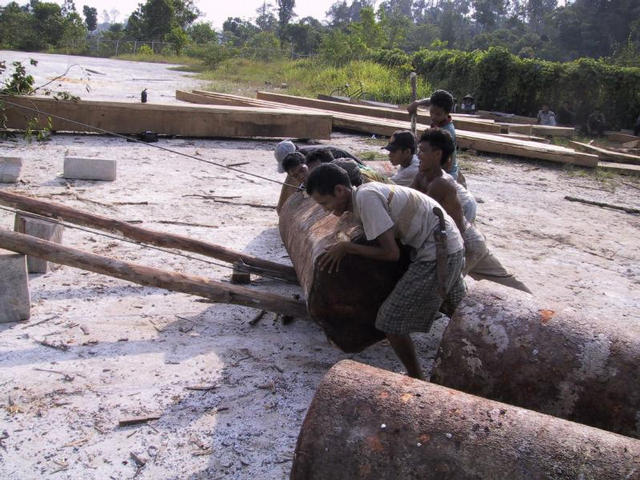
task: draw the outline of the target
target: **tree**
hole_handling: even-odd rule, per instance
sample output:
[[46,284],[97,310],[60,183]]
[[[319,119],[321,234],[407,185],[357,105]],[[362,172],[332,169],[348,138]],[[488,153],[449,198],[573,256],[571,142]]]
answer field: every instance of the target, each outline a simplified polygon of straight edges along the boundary
[[127,31],[129,35],[137,39],[150,40],[155,40],[162,39],[176,26],[184,30],[200,15],[200,11],[195,7],[192,0],[148,0],[143,4],[139,4],[138,9],[131,14],[127,23]]
[[83,13],[85,17],[85,22],[87,29],[91,32],[96,30],[97,26],[97,9],[92,7],[88,7],[87,5],[83,5]]
[[204,44],[216,41],[217,39],[217,35],[215,31],[208,22],[202,22],[198,23],[195,23],[187,29],[187,33],[194,42],[198,44]]
[[182,51],[187,43],[188,41],[188,37],[184,30],[178,26],[174,26],[165,36],[164,40],[172,44],[175,51],[176,55],[181,55]]
[[277,0],[278,8],[278,14],[279,34],[282,39],[284,35],[285,28],[289,23],[292,18],[296,15],[293,10],[295,6],[295,0]]
[[274,14],[274,6],[270,3],[263,1],[262,6],[257,9],[256,12],[258,15],[256,19],[256,25],[263,31],[274,31],[277,26],[278,20]]

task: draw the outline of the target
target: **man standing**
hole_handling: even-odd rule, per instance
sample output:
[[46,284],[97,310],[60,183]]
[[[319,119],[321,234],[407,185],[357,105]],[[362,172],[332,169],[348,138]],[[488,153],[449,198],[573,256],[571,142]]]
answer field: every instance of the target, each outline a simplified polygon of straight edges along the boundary
[[415,154],[416,149],[415,138],[411,131],[405,130],[397,130],[391,137],[388,144],[382,148],[388,151],[388,157],[392,165],[400,167],[396,174],[391,177],[391,180],[398,185],[407,186],[411,185],[419,167],[419,160]]
[[537,124],[542,125],[552,126],[556,126],[556,120],[555,113],[549,109],[549,105],[544,104],[540,110],[537,115]]
[[307,180],[307,193],[326,210],[338,216],[350,211],[362,224],[367,240],[377,240],[375,245],[361,245],[347,241],[341,241],[330,246],[320,259],[319,268],[338,272],[342,258],[348,254],[386,261],[397,261],[401,254],[396,240],[411,248],[411,262],[408,269],[379,309],[375,326],[386,335],[394,351],[405,367],[409,376],[424,379],[410,333],[418,331],[427,332],[441,311],[451,315],[463,297],[466,291],[461,275],[464,256],[463,242],[452,218],[441,210],[440,205],[428,196],[407,187],[372,182],[353,188],[345,171],[336,165],[324,164],[312,171]]

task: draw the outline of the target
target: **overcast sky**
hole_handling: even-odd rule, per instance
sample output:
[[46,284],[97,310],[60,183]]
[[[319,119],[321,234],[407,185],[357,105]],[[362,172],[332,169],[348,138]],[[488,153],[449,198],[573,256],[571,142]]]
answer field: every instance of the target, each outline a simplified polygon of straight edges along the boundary
[[[209,21],[217,30],[221,29],[223,22],[229,17],[239,17],[245,19],[251,19],[257,17],[256,10],[264,3],[259,0],[241,0],[237,1],[223,0],[194,0],[195,5],[203,12],[203,16],[196,21]],[[97,8],[99,22],[103,22],[103,11],[106,10],[110,15],[113,10],[119,11],[116,21],[124,22],[142,0],[111,0],[107,1],[93,0],[75,0],[76,8],[80,14],[84,5]],[[321,21],[325,19],[325,13],[336,0],[296,0],[295,13],[300,17],[311,16]],[[0,5],[7,5],[12,0],[0,0]],[[26,4],[28,0],[17,0],[18,4],[22,5]],[[63,0],[52,0],[62,5]],[[276,0],[269,2],[276,5]]]

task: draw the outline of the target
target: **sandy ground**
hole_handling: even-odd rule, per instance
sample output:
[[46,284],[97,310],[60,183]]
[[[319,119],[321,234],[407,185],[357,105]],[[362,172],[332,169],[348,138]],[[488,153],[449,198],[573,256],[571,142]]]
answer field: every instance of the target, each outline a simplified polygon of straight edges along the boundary
[[[384,341],[359,355],[345,355],[329,345],[319,327],[302,319],[286,325],[269,313],[254,327],[248,323],[257,313],[250,308],[202,303],[198,298],[146,287],[62,266],[46,274],[30,276],[32,316],[28,322],[0,324],[0,478],[15,479],[122,479],[287,478],[298,432],[318,381],[333,364],[345,357],[398,372],[403,370]],[[566,201],[565,194],[639,208],[640,183],[634,178],[613,176],[599,179],[583,171],[527,161],[466,154],[461,163],[471,189],[482,200],[477,219],[493,250],[533,291],[543,305],[567,305],[588,316],[598,316],[631,325],[640,323],[640,240],[640,216]],[[289,262],[279,237],[274,209],[222,204],[187,195],[211,194],[236,197],[233,201],[275,206],[280,185],[241,175],[146,146],[100,136],[57,135],[48,142],[28,144],[22,139],[0,143],[0,155],[21,155],[25,160],[21,185],[0,186],[119,219],[141,221],[144,227],[184,234],[281,262]],[[231,276],[229,268],[166,254],[67,228],[63,236],[66,245],[132,262],[225,280]],[[83,98],[136,98],[141,85],[132,79],[153,74],[174,79],[163,83],[163,95],[194,82],[163,66],[74,57],[44,56],[51,64],[48,76],[74,62],[117,75],[112,84],[101,85],[101,96],[87,95]],[[241,167],[280,181],[272,154],[275,141],[162,139],[160,145],[227,164],[251,162]],[[59,176],[65,154],[118,159],[117,182],[66,181]],[[424,368],[430,369],[444,323],[437,324],[429,335],[415,335]],[[359,153],[379,148],[369,138],[336,133],[330,142]],[[287,295],[301,293],[298,288],[267,279],[254,279],[255,288]],[[118,427],[119,420],[148,415],[160,417],[144,425]],[[0,226],[12,229],[13,215],[0,213]],[[45,339],[51,344],[67,346],[64,351],[37,343]],[[189,222],[200,226],[173,225],[166,222]]]

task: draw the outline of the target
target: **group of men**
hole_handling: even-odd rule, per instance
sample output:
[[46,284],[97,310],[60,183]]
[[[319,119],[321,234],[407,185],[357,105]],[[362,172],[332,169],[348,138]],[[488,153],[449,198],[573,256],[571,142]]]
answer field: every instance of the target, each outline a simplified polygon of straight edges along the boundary
[[467,189],[456,159],[455,131],[450,114],[454,98],[447,92],[438,89],[429,99],[420,100],[409,106],[409,112],[421,105],[429,105],[432,127],[423,133],[418,142],[410,131],[396,131],[385,146],[391,163],[399,167],[395,175],[385,179],[351,155],[334,147],[315,147],[315,151],[305,152],[291,142],[283,142],[275,148],[280,170],[288,173],[278,207],[279,213],[287,198],[296,191],[303,190],[328,212],[340,216],[348,212],[361,223],[367,240],[377,240],[370,245],[362,245],[347,241],[337,241],[319,259],[318,267],[331,273],[339,271],[341,260],[347,255],[356,255],[384,261],[397,261],[400,256],[400,244],[410,250],[410,266],[378,310],[375,327],[384,333],[410,376],[424,379],[410,334],[414,332],[426,332],[441,314],[451,316],[466,293],[463,277],[469,275],[476,280],[487,279],[530,293],[529,289],[512,274],[506,270],[489,250],[484,237],[474,225],[478,203]]

